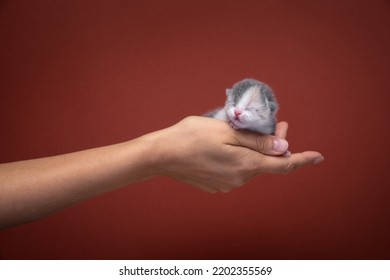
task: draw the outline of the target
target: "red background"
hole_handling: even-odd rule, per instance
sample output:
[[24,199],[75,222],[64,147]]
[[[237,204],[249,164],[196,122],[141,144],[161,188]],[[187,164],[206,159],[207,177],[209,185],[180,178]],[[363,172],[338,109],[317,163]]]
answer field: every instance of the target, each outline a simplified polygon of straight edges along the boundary
[[389,146],[388,136],[390,21],[390,1],[165,1],[41,1],[0,1],[0,162],[6,162],[53,155],[120,142],[172,125],[188,115],[198,115],[223,104],[225,88],[245,77],[257,78],[272,86],[280,103],[279,119],[291,123],[288,138],[292,151],[317,150],[325,154],[325,162],[286,176],[264,174],[232,193],[211,195],[168,178],[156,178],[96,198],[39,221],[1,232],[1,258],[6,259],[251,259],[390,259]]

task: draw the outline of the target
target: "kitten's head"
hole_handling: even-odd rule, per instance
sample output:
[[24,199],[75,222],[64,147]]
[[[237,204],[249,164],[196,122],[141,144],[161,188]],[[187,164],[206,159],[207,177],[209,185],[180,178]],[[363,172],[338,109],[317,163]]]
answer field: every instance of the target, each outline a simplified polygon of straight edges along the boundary
[[227,89],[226,92],[227,98],[225,108],[227,115],[232,124],[238,128],[256,130],[255,128],[262,127],[274,126],[276,112],[278,108],[278,105],[269,86],[256,80],[246,79],[235,84],[232,89]]

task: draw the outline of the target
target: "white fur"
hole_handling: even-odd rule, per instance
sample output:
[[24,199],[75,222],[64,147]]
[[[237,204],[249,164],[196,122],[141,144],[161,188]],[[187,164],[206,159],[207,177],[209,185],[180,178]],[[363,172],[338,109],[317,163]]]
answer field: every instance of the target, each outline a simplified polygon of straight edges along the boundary
[[243,110],[248,107],[248,106],[254,98],[259,99],[255,97],[260,95],[260,88],[258,87],[251,87],[244,93],[242,97],[236,105],[236,108]]

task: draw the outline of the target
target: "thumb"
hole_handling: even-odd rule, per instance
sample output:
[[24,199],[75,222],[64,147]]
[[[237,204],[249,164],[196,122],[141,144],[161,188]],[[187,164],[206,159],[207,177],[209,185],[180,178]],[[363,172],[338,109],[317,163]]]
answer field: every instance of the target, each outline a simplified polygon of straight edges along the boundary
[[288,143],[285,139],[272,135],[264,135],[251,132],[247,131],[235,130],[235,136],[237,143],[237,145],[249,148],[251,149],[267,155],[281,155],[287,151],[288,147]]

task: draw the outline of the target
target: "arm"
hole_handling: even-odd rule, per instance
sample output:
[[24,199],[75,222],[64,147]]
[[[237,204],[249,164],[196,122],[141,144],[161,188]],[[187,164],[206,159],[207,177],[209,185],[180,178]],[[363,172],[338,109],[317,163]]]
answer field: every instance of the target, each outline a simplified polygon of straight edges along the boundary
[[152,155],[149,140],[138,139],[136,140],[114,145],[67,154],[0,165],[0,228],[35,220],[89,198],[115,189],[121,186],[149,178],[151,173]]
[[[58,156],[10,163],[0,164],[0,229],[35,220],[94,196],[108,192],[120,187],[159,175],[172,177],[198,187],[204,191],[213,192],[219,191],[226,192],[245,183],[249,179],[263,172],[286,173],[300,167],[322,160],[322,156],[316,152],[308,152],[294,154],[289,158],[270,156],[264,154],[281,154],[287,149],[286,142],[282,140],[281,150],[274,152],[276,136],[263,136],[251,133],[245,133],[233,130],[225,122],[203,117],[188,117],[174,126],[148,134],[128,142]],[[277,136],[284,138],[287,131],[287,123],[281,123]]]

